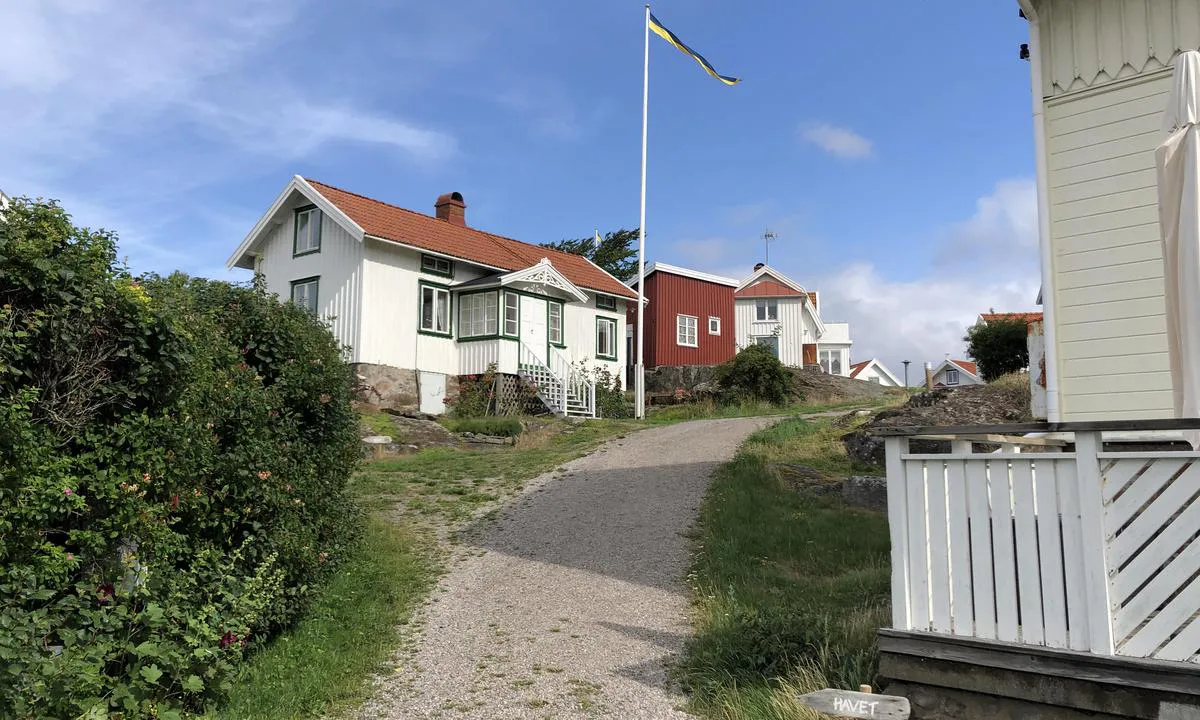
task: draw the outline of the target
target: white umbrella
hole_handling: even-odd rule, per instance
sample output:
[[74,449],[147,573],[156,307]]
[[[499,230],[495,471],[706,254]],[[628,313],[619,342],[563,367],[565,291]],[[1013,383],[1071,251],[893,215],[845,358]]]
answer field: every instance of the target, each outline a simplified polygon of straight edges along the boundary
[[[1170,135],[1157,149],[1159,211],[1163,250],[1167,330],[1176,417],[1200,418],[1200,126],[1200,51],[1186,51],[1176,61],[1173,86],[1164,118],[1164,128]],[[1186,432],[1185,436],[1194,448],[1200,447],[1200,432]]]

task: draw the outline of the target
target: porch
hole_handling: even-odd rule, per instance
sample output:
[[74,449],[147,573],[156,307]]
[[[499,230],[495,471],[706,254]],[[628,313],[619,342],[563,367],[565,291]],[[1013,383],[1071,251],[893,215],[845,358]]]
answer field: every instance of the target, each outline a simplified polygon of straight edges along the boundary
[[492,338],[458,343],[460,373],[464,375],[483,374],[493,365],[497,372],[520,377],[533,384],[539,397],[550,411],[556,415],[589,418],[596,418],[595,384],[582,367],[575,364],[558,348],[543,345],[535,348],[518,339],[502,338]]
[[[892,629],[881,632],[882,672],[893,681],[920,688],[941,687],[940,702],[949,694],[999,696],[1056,710],[1028,717],[1083,717],[1072,713],[1108,713],[1114,716],[1159,717],[1142,711],[1158,702],[1188,709],[1184,717],[1200,717],[1200,454],[1171,441],[1182,431],[1200,428],[1200,420],[1153,420],[965,427],[903,428],[885,430],[889,521],[892,544]],[[1085,702],[1086,693],[1061,691],[1066,681],[1129,687],[1142,693],[1133,705],[1106,704],[1095,698],[1116,697],[1105,691]],[[1004,671],[1017,674],[987,691],[951,678],[964,672],[979,677]],[[950,452],[912,452],[913,441],[937,441]],[[1084,668],[1103,658],[1104,671],[1071,678],[1067,667]],[[1169,676],[1191,678],[1157,690],[1144,679]],[[1021,662],[999,670],[995,659],[1019,657]],[[942,717],[932,709],[912,717]]]

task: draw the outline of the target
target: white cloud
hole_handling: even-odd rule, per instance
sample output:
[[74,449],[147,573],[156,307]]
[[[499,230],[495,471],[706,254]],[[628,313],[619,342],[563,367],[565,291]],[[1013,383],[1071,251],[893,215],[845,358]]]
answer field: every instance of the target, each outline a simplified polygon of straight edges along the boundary
[[816,145],[832,155],[846,159],[859,159],[868,157],[873,154],[873,142],[848,128],[838,126],[827,123],[808,124],[801,128],[800,134],[804,140]]
[[975,214],[967,220],[953,226],[940,244],[939,260],[943,262],[993,262],[998,259],[1019,261],[1035,258],[1038,246],[1038,225],[1036,191],[1036,182],[1031,179],[1012,179],[998,182],[992,193],[977,200]]

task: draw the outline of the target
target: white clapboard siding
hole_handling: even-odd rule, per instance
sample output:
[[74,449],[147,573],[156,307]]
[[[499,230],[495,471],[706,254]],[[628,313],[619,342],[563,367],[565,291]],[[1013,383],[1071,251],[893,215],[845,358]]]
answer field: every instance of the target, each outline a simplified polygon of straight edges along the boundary
[[[1168,370],[1162,257],[1158,226],[1155,149],[1162,139],[1161,116],[1170,82],[1169,70],[1148,75],[1130,72],[1128,78],[1113,83],[1098,60],[1111,50],[1097,46],[1094,33],[1085,43],[1077,35],[1080,27],[1094,27],[1095,19],[1079,20],[1079,13],[1093,13],[1076,0],[1055,0],[1047,27],[1049,52],[1054,55],[1051,73],[1061,73],[1046,107],[1047,152],[1056,320],[1057,365],[1064,421],[1104,416],[1170,417],[1173,407],[1169,384],[1164,385],[1164,372]],[[1073,48],[1089,47],[1087,59],[1067,62],[1063,42]],[[1124,16],[1107,20],[1116,27],[1145,27]],[[1108,359],[1111,370],[1085,360]],[[1149,56],[1134,63],[1138,72],[1144,68]],[[1123,360],[1129,355],[1137,356],[1135,368]],[[1120,52],[1104,60],[1114,63]],[[1059,80],[1068,75],[1071,79],[1063,86]]]

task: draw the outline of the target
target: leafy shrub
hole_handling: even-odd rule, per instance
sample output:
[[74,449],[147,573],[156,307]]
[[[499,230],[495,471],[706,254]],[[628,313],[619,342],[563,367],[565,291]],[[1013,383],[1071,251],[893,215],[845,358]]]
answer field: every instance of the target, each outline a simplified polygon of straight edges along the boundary
[[603,366],[595,366],[590,372],[590,379],[595,383],[596,393],[596,412],[599,417],[612,419],[629,418],[634,417],[634,407],[623,392],[620,376]]
[[715,379],[726,400],[733,402],[761,401],[776,404],[784,404],[793,395],[793,378],[771,350],[761,345],[750,345],[737,353],[735,357],[717,369]]
[[479,418],[503,414],[514,411],[520,414],[531,413],[544,408],[537,396],[536,387],[522,379],[516,379],[516,396],[508,407],[502,407],[496,395],[498,372],[494,362],[481,374],[459,376],[459,391],[457,397],[446,397],[445,402],[449,410],[449,415],[454,418]]
[[302,310],[253,288],[176,276],[135,279],[116,263],[115,237],[74,227],[57,204],[16,200],[0,223],[0,629],[0,718],[175,718],[204,708],[220,695],[246,649],[297,618],[310,596],[354,542],[360,517],[344,489],[357,457],[357,420],[349,405],[354,378],[328,328]]
[[518,437],[524,429],[521,422],[515,418],[505,417],[485,417],[483,418],[449,418],[444,421],[445,426],[453,432],[462,433],[470,432],[477,434],[505,437]]

